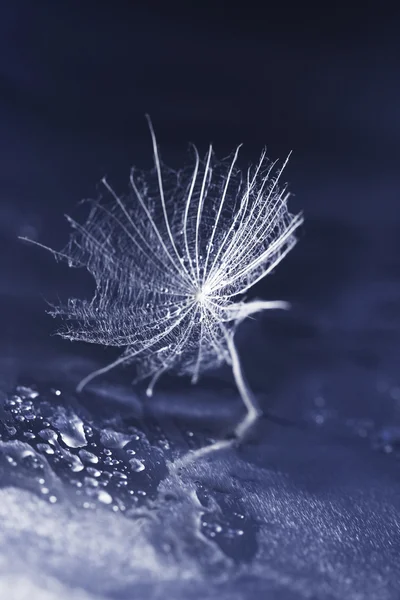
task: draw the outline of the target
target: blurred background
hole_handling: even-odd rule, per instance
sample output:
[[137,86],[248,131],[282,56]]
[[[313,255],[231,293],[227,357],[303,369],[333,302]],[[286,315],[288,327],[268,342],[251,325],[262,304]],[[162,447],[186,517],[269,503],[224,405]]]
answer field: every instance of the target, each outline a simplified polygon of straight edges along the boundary
[[[98,182],[105,175],[121,189],[127,184],[130,165],[150,166],[151,148],[144,113],[151,114],[164,161],[177,168],[187,161],[188,142],[195,142],[204,153],[210,140],[221,157],[243,142],[240,167],[256,161],[264,145],[271,159],[284,158],[294,150],[284,178],[290,182],[292,212],[304,211],[306,222],[299,245],[274,276],[261,283],[255,293],[299,300],[304,310],[318,305],[322,319],[333,303],[341,326],[370,324],[372,304],[382,301],[384,279],[398,276],[399,157],[399,64],[398,11],[376,11],[367,4],[342,7],[258,4],[252,1],[229,7],[211,3],[91,2],[32,2],[17,0],[0,5],[0,121],[1,127],[0,204],[2,333],[15,341],[15,328],[30,327],[40,318],[39,297],[61,294],[65,280],[78,275],[56,265],[50,255],[15,240],[18,235],[26,235],[58,249],[67,241],[68,227],[62,214],[72,212],[80,199],[96,194]],[[48,327],[41,322],[36,335],[48,336]],[[396,312],[397,294],[388,310]]]
[[[266,145],[270,159],[283,159],[293,151],[283,179],[290,182],[292,212],[304,211],[305,221],[296,247],[271,275],[252,289],[252,296],[291,301],[291,313],[260,316],[239,329],[238,342],[247,376],[264,409],[276,422],[263,423],[257,443],[230,457],[217,471],[195,473],[227,519],[236,510],[220,498],[241,497],[245,536],[234,548],[209,532],[224,557],[251,563],[236,597],[214,590],[219,599],[245,598],[256,589],[283,599],[308,598],[398,598],[399,515],[398,462],[400,455],[400,55],[400,10],[384,4],[349,2],[345,4],[264,3],[160,2],[16,0],[0,4],[0,371],[2,391],[22,382],[73,386],[83,375],[115,358],[115,351],[65,341],[51,335],[58,326],[45,312],[47,301],[92,293],[89,275],[56,263],[50,253],[17,240],[24,235],[59,250],[67,243],[69,228],[63,213],[75,214],[78,201],[97,194],[98,183],[105,174],[117,189],[125,189],[132,164],[148,169],[152,159],[150,138],[144,115],[150,113],[164,162],[178,168],[187,161],[189,141],[205,152],[211,140],[218,156],[225,156],[243,142],[239,164],[245,170]],[[188,382],[166,377],[149,405],[164,428],[163,415],[179,418],[179,431],[189,422],[204,444],[199,419],[206,414],[217,432],[237,420],[242,409],[228,369],[206,377],[194,392]],[[122,391],[99,381],[93,398],[73,399],[77,413],[84,407],[101,430],[103,412],[110,417],[123,406],[139,407],[136,392],[130,387],[131,373],[122,370],[107,376],[107,381],[130,384]],[[199,548],[191,538],[194,565],[202,564],[198,595],[186,588],[181,597],[206,598],[204,582],[212,571],[208,545]],[[69,579],[93,591],[73,561],[65,572],[62,558],[51,575],[63,573],[70,599]],[[165,473],[151,457],[145,487],[155,495]],[[120,561],[110,598],[131,598]],[[167,510],[163,522],[175,532],[182,529]],[[188,436],[175,442],[175,449],[188,449]],[[113,552],[124,537],[124,527],[113,542]],[[183,574],[178,551],[176,580]],[[242,486],[232,492],[235,476]],[[63,481],[62,469],[50,466]],[[148,590],[141,597],[161,597]],[[100,573],[92,564],[87,573]]]

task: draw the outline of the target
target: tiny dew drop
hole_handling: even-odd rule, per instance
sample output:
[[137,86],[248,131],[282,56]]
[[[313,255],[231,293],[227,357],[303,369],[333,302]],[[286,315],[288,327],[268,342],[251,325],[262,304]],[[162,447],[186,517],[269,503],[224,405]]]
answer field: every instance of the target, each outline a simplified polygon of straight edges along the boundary
[[112,475],[114,478],[125,480],[127,479],[127,475],[126,474],[116,470],[116,471],[113,472]]
[[27,451],[20,457],[22,458],[23,466],[28,469],[37,470],[35,471],[43,470],[44,468],[43,464],[37,456],[29,451]]
[[139,460],[135,458],[133,458],[129,460],[129,463],[132,471],[136,472],[140,472],[146,469],[143,463]]
[[25,386],[17,386],[16,390],[19,395],[23,398],[29,398],[33,399],[38,397],[39,393],[35,390],[32,388]]
[[227,528],[225,531],[225,536],[232,539],[236,537],[240,537],[244,535],[244,531],[241,529]]
[[93,428],[88,425],[84,425],[84,432],[88,438],[93,436]]
[[[131,436],[121,433],[110,430],[104,429],[100,434],[100,440],[103,445],[107,448],[116,449],[122,448],[126,445],[131,441]],[[109,453],[105,449],[104,451],[105,455]]]
[[79,472],[83,470],[84,466],[78,456],[74,455],[70,455],[69,459],[71,471],[74,472]]
[[82,449],[80,449],[78,454],[82,461],[86,463],[90,463],[95,464],[99,462],[99,461],[98,457],[94,454],[86,450]]
[[237,517],[237,518],[242,520],[246,518],[245,517],[243,514],[236,512],[232,512],[233,516]]
[[36,447],[38,451],[49,455],[54,454],[54,450],[50,445],[43,443],[38,443]]
[[98,499],[101,503],[109,505],[110,504],[113,502],[113,498],[112,497],[109,493],[104,490],[99,490],[97,494],[97,497]]
[[98,482],[95,478],[91,477],[85,477],[84,482],[86,486],[94,488],[98,487],[99,483]]
[[51,444],[58,439],[57,438],[57,434],[54,430],[50,429],[44,429],[40,431],[39,432],[39,436],[43,439]]
[[16,461],[13,457],[9,455],[5,455],[5,457],[7,461],[10,465],[14,467],[17,466],[17,462]]
[[58,427],[63,443],[70,448],[79,448],[87,445],[87,443],[82,420],[76,415],[59,415],[53,421],[53,426]]
[[96,477],[96,478],[101,476],[102,472],[99,470],[95,468],[91,467],[87,467],[87,471],[92,477]]

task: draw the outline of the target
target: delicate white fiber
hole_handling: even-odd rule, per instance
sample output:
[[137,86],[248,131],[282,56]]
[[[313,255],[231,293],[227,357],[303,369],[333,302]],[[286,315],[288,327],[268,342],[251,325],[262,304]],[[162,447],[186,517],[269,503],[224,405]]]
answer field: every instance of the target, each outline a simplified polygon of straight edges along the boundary
[[64,338],[124,348],[122,355],[113,363],[86,377],[79,385],[80,390],[94,377],[120,364],[133,362],[137,364],[139,378],[150,377],[149,396],[157,378],[166,370],[174,370],[179,374],[190,374],[194,383],[201,372],[214,368],[224,362],[231,364],[244,401],[250,411],[254,409],[254,401],[246,391],[233,341],[236,324],[253,313],[270,308],[287,308],[285,302],[240,301],[245,292],[274,269],[295,244],[295,231],[302,221],[302,215],[293,216],[287,209],[288,191],[279,181],[287,161],[279,168],[268,160],[264,150],[258,163],[244,174],[236,167],[240,146],[229,159],[217,160],[211,145],[203,160],[193,146],[194,164],[177,171],[170,169],[161,162],[153,129],[149,119],[154,155],[154,168],[148,172],[132,169],[128,194],[120,194],[104,179],[104,196],[90,202],[90,212],[85,223],[81,224],[67,217],[74,231],[66,248],[54,256],[66,258],[71,266],[85,266],[96,280],[96,292],[91,300],[71,299],[64,305],[53,307],[51,313],[66,320],[60,333]]

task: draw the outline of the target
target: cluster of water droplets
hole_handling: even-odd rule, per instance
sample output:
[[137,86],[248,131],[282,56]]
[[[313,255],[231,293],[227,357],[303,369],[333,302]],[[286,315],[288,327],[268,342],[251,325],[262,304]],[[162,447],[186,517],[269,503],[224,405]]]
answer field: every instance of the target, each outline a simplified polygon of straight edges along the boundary
[[95,508],[98,503],[108,506],[114,511],[128,511],[142,502],[152,487],[146,474],[146,441],[134,427],[128,427],[124,433],[110,429],[100,429],[77,415],[70,406],[60,403],[62,391],[53,389],[45,396],[40,396],[38,390],[21,386],[4,402],[0,436],[3,454],[8,464],[16,469],[28,469],[33,480],[37,482],[37,491],[50,502],[54,503],[62,499],[46,482],[45,474],[50,471],[56,480],[68,485],[68,491],[74,490],[74,495],[83,508]]
[[256,538],[258,527],[246,514],[240,494],[233,495],[220,490],[210,494],[205,485],[199,481],[195,481],[197,498],[205,512],[201,512],[200,524],[201,532],[207,538],[216,542],[226,555],[234,559],[240,556],[241,560],[250,560],[254,556],[257,546]]
[[[163,505],[175,503],[182,490],[168,494],[159,493],[159,484],[168,478],[168,467],[174,460],[173,447],[178,443],[169,439],[161,426],[154,422],[145,432],[138,427],[126,423],[119,427],[108,420],[90,418],[85,410],[80,411],[70,394],[59,389],[19,386],[3,400],[0,415],[0,469],[3,473],[2,486],[9,485],[28,489],[50,504],[68,501],[85,510],[105,509],[132,518],[163,511]],[[246,515],[240,499],[208,488],[204,482],[194,480],[196,501],[191,505],[201,535],[216,544],[226,556],[240,560],[252,557],[256,548],[256,527]],[[209,437],[186,430],[181,432],[180,443],[185,445],[185,453],[210,441]],[[188,494],[187,502],[192,502]]]

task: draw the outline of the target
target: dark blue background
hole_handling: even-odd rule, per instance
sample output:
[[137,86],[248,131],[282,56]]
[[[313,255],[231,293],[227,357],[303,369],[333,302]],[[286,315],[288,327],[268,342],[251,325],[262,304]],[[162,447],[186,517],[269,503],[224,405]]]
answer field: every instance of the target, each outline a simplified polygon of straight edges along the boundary
[[[105,175],[120,185],[128,182],[129,166],[150,167],[151,145],[143,113],[151,114],[163,159],[176,168],[185,161],[188,142],[195,142],[204,152],[210,140],[221,157],[244,141],[240,165],[256,161],[264,144],[273,160],[294,151],[285,175],[293,192],[292,211],[304,210],[305,220],[298,245],[275,273],[256,286],[254,295],[293,302],[291,314],[262,316],[244,326],[237,338],[247,376],[265,410],[275,421],[262,421],[256,442],[229,456],[230,474],[210,471],[203,477],[212,491],[219,476],[229,489],[233,469],[243,481],[244,498],[251,478],[263,505],[251,508],[249,520],[268,522],[267,536],[274,538],[274,553],[266,552],[257,536],[247,538],[259,548],[257,568],[280,575],[263,578],[252,570],[238,585],[240,599],[262,590],[273,590],[274,598],[398,598],[400,588],[398,576],[400,504],[398,498],[400,311],[400,69],[399,14],[349,3],[343,8],[282,5],[260,8],[252,1],[222,8],[211,3],[35,2],[16,0],[0,7],[0,311],[2,386],[5,391],[22,380],[71,386],[93,367],[107,363],[116,353],[50,337],[57,324],[44,314],[45,300],[91,291],[91,282],[86,275],[56,264],[51,255],[16,240],[24,234],[57,249],[66,243],[69,230],[62,213],[73,212],[79,199],[95,194],[97,182]],[[230,428],[242,410],[227,369],[206,378],[194,394],[188,382],[166,377],[149,410],[162,422],[166,415],[201,432],[201,418],[216,432]],[[325,505],[324,528],[314,521],[315,501]],[[83,400],[94,419],[100,418],[99,401]],[[245,546],[234,551],[239,561],[258,554]],[[129,372],[111,373],[108,381],[129,383]],[[215,392],[227,388],[229,401]],[[298,557],[306,544],[311,555]],[[276,505],[282,518],[271,516]]]

